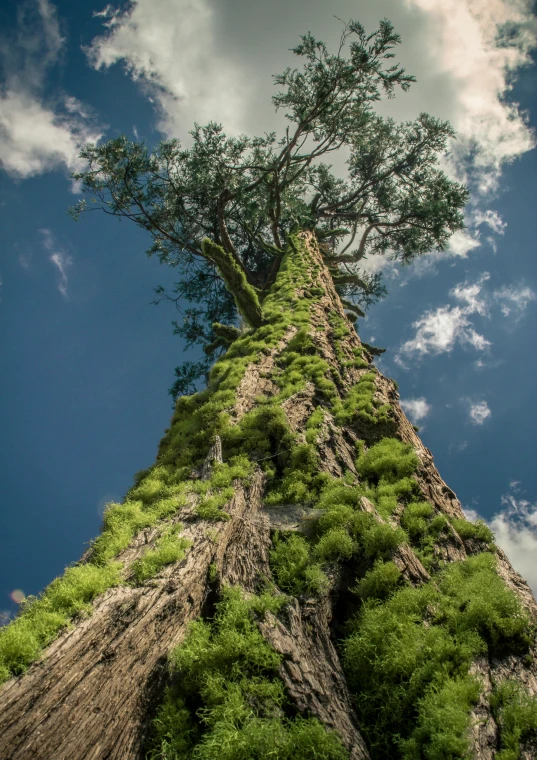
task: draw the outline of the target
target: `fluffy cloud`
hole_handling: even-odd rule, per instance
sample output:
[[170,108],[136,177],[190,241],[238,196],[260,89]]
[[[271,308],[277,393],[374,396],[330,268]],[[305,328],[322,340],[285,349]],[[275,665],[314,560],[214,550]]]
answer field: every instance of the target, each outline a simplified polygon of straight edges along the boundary
[[450,291],[450,295],[463,302],[462,306],[457,305],[453,306],[449,305],[425,312],[413,325],[416,331],[414,337],[403,344],[394,359],[404,368],[406,360],[413,357],[419,358],[427,354],[435,355],[451,351],[457,343],[467,344],[478,350],[483,350],[489,346],[490,342],[475,330],[470,320],[470,316],[474,313],[484,314],[486,310],[485,301],[480,297],[484,283],[489,277],[488,273],[484,273],[475,284],[461,283]]
[[479,401],[481,402],[470,403],[469,415],[473,423],[478,425],[482,425],[486,419],[488,419],[491,415],[491,411],[486,401]]
[[499,306],[504,316],[513,315],[516,319],[520,317],[530,302],[537,299],[535,294],[527,285],[505,286],[490,293],[486,288],[486,284],[490,277],[489,273],[484,272],[475,283],[463,282],[451,289],[449,295],[460,304],[445,305],[425,312],[413,325],[415,336],[402,344],[395,357],[396,363],[405,368],[407,359],[450,352],[457,343],[470,346],[479,351],[483,351],[491,345],[490,341],[475,330],[471,318],[474,314],[484,317],[489,316],[493,307]]
[[478,210],[474,216],[474,222],[476,226],[479,226],[485,224],[495,233],[499,235],[503,235],[507,225],[496,211],[491,210],[481,211]]
[[458,134],[447,162],[455,175],[464,181],[471,182],[485,195],[496,188],[504,164],[533,147],[534,137],[528,127],[525,115],[520,112],[516,104],[509,103],[506,97],[511,89],[516,71],[530,62],[530,51],[536,45],[535,22],[531,0],[417,0],[408,0],[410,5],[418,8],[429,17],[432,28],[427,38],[430,48],[431,76],[445,74],[457,94],[451,101],[452,112],[450,118]]
[[493,297],[500,302],[500,308],[505,317],[512,315],[515,319],[519,319],[529,303],[537,298],[536,294],[528,286],[522,285],[517,286],[505,286],[494,291]]
[[42,242],[45,249],[49,255],[49,261],[56,267],[59,276],[58,281],[58,289],[65,298],[68,298],[68,270],[72,265],[72,259],[58,244],[50,230],[46,229],[39,229],[42,236]]
[[48,70],[57,60],[63,44],[55,9],[47,0],[35,0],[21,5],[19,34],[16,40],[0,40],[0,56],[6,73],[4,86],[0,91],[0,164],[7,173],[15,177],[26,178],[61,166],[72,172],[82,166],[78,156],[80,149],[84,143],[98,141],[100,134],[83,106],[74,97],[66,96],[54,103],[47,103],[43,95],[44,81]]
[[244,69],[235,64],[227,53],[218,33],[216,8],[205,0],[134,0],[127,9],[115,10],[109,5],[100,14],[107,33],[94,39],[87,52],[91,63],[97,69],[106,68],[122,60],[128,74],[142,85],[158,108],[161,130],[168,135],[186,134],[194,119],[203,124],[216,120],[223,122],[229,132],[240,132],[251,82]]
[[78,158],[79,151],[84,143],[98,141],[100,134],[84,123],[78,113],[67,114],[52,110],[39,100],[33,93],[22,90],[7,90],[0,98],[0,163],[6,172],[16,177],[25,178],[62,166],[70,171],[74,171],[83,165]]
[[[501,502],[504,508],[493,516],[491,520],[485,520],[495,535],[496,542],[507,555],[516,571],[522,575],[531,587],[535,595],[537,595],[537,564],[534,560],[537,556],[537,503],[532,503],[520,497],[517,493],[518,484],[507,494],[501,497]],[[473,510],[464,510],[470,519],[476,519],[480,516]]]
[[426,417],[429,413],[431,408],[424,397],[419,397],[421,398],[401,400],[400,404],[406,414],[413,423],[416,424]]

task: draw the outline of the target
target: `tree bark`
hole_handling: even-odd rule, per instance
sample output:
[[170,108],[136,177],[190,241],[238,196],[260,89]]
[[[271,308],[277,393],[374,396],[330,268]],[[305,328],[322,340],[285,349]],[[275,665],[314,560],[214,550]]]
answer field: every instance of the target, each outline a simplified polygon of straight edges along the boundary
[[[274,530],[308,532],[320,513],[311,503],[264,507],[265,476],[258,464],[249,484],[234,482],[234,495],[226,507],[230,519],[213,522],[198,516],[196,495],[170,521],[183,524],[183,534],[191,544],[185,559],[162,568],[156,576],[137,585],[130,584],[133,565],[159,537],[159,526],[144,528],[116,558],[123,563],[123,583],[94,600],[91,615],[75,619],[22,675],[11,679],[0,689],[0,758],[14,760],[142,760],[143,743],[165,683],[167,653],[184,639],[189,623],[208,614],[221,585],[239,586],[247,593],[255,593],[261,579],[272,579],[269,557]],[[310,595],[291,599],[280,615],[267,614],[258,626],[264,638],[283,657],[280,673],[290,699],[299,713],[318,718],[326,727],[337,732],[353,760],[369,758],[340,659],[333,627],[341,580],[336,571],[330,591],[315,598]],[[356,477],[356,442],[363,439],[368,447],[384,436],[395,437],[412,446],[421,461],[414,480],[436,513],[462,519],[461,503],[439,475],[430,451],[423,445],[400,406],[395,384],[375,371],[376,405],[389,404],[389,421],[373,430],[364,419],[341,425],[311,379],[281,405],[290,429],[303,441],[307,419],[321,405],[325,415],[316,443],[320,470],[343,480],[346,472]],[[310,303],[310,336],[317,356],[335,370],[337,397],[345,401],[351,389],[370,369],[352,364],[362,345],[344,311],[313,234],[300,233],[309,282],[323,294]],[[472,666],[483,682],[483,693],[474,709],[471,730],[472,757],[487,760],[500,750],[499,730],[487,698],[494,685],[512,678],[525,685],[529,694],[537,697],[537,647],[533,643],[532,658],[512,655],[501,659],[480,658]],[[301,327],[291,321],[279,341],[248,364],[237,388],[230,418],[233,427],[261,403],[258,396],[273,397],[278,393],[282,354]],[[431,577],[409,544],[395,548],[392,559],[410,585],[426,584]],[[497,549],[499,573],[537,623],[537,605],[526,583],[512,568],[506,556]],[[453,527],[434,551],[448,562],[459,562],[480,549],[472,539],[462,540]],[[192,481],[210,476],[211,466],[223,456],[219,440],[199,472],[192,474]],[[379,522],[386,521],[365,497],[358,507]],[[334,317],[350,332],[344,341],[337,338]],[[298,304],[309,297],[299,284],[293,293]],[[535,747],[526,746],[520,757],[531,760]],[[396,510],[389,522],[396,526],[402,511]],[[157,460],[158,465],[169,442],[167,437]],[[91,561],[91,548],[81,561]]]

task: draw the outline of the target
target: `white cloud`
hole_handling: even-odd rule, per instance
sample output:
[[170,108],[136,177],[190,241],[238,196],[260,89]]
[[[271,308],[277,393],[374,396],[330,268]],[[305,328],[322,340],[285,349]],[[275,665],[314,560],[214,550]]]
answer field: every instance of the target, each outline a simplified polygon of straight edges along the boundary
[[493,210],[480,211],[478,210],[474,216],[474,224],[477,226],[484,224],[488,225],[496,234],[503,235],[507,226],[507,223],[503,221],[499,213]]
[[[406,368],[406,359],[414,357],[420,358],[426,355],[435,355],[450,352],[457,343],[468,345],[479,351],[485,351],[492,343],[474,328],[471,319],[472,315],[476,314],[482,317],[489,317],[492,309],[499,306],[504,316],[512,315],[518,320],[530,302],[537,299],[536,295],[527,285],[509,286],[505,285],[491,293],[486,291],[486,284],[490,277],[489,272],[485,272],[473,283],[461,282],[449,291],[449,295],[463,305],[446,305],[425,312],[413,325],[415,336],[402,344],[394,359],[402,367]],[[481,361],[475,365],[479,368],[486,365]]]
[[[520,484],[514,480],[515,487],[510,483],[512,492],[501,497],[501,502],[504,508],[493,516],[490,520],[484,520],[494,533],[496,542],[507,555],[516,571],[527,581],[536,596],[537,594],[537,563],[535,559],[537,555],[537,503],[532,503],[515,495]],[[464,510],[468,518],[474,520],[480,516],[474,510]]]
[[195,120],[203,124],[213,120],[222,121],[230,132],[239,133],[252,83],[247,67],[242,68],[233,62],[219,33],[216,5],[204,0],[134,0],[126,10],[114,10],[110,5],[99,14],[108,32],[95,38],[87,52],[91,63],[97,69],[107,68],[122,60],[129,75],[141,84],[158,108],[160,119],[160,128],[166,135],[185,136]]
[[46,229],[39,230],[43,237],[42,242],[45,249],[49,254],[49,261],[57,268],[59,276],[58,283],[58,288],[61,294],[68,299],[68,270],[72,265],[72,259],[58,244],[50,230]]
[[477,313],[483,315],[487,313],[487,304],[482,294],[483,288],[483,283],[490,279],[490,273],[484,272],[474,284],[464,283],[458,283],[449,293],[458,300],[466,303],[465,309],[466,313]]
[[[454,233],[450,239],[449,244],[449,254],[463,258],[473,249],[480,247],[479,235],[468,230],[462,230]],[[445,259],[445,254],[440,256]]]
[[480,402],[470,403],[470,407],[469,414],[471,419],[474,424],[481,425],[491,416],[491,411],[486,401],[482,401]]
[[480,304],[477,300],[477,293],[473,297],[479,306],[470,303],[466,306],[443,306],[433,310],[426,311],[423,316],[413,323],[416,332],[414,337],[402,344],[395,357],[396,362],[405,368],[405,360],[415,356],[420,358],[426,355],[436,355],[451,351],[457,343],[470,345],[477,350],[483,350],[490,346],[490,342],[473,328],[469,315],[481,308]]
[[74,171],[84,165],[77,156],[84,143],[97,141],[100,135],[80,120],[77,114],[71,115],[54,112],[31,93],[22,91],[8,90],[0,98],[0,163],[6,172],[15,177],[25,178],[63,166],[70,171]]
[[486,194],[497,187],[503,165],[534,146],[534,138],[523,115],[515,104],[510,104],[506,98],[513,85],[514,75],[519,68],[530,62],[530,51],[535,45],[535,21],[530,0],[407,0],[409,5],[417,7],[428,16],[431,26],[427,39],[430,51],[431,76],[446,76],[455,92],[450,104],[452,112],[449,117],[458,134],[448,160],[454,174],[464,181],[472,180],[482,194]]
[[505,317],[512,315],[515,319],[519,319],[529,303],[537,298],[536,294],[527,286],[523,285],[515,286],[505,286],[494,291],[493,296],[500,304],[501,310]]
[[426,417],[430,413],[431,407],[423,396],[421,398],[401,400],[400,404],[406,414],[413,423],[416,424]]
[[83,143],[97,141],[100,137],[100,131],[96,129],[87,110],[76,98],[66,95],[52,103],[46,101],[43,91],[47,70],[58,60],[64,41],[61,35],[55,8],[46,0],[29,1],[21,6],[17,40],[0,40],[0,56],[6,73],[4,86],[0,90],[0,164],[6,172],[16,178],[24,178],[62,167],[72,172],[82,167],[78,155]]
[[451,443],[448,450],[451,452],[455,451],[456,452],[460,452],[465,450],[468,446],[468,442],[464,440],[456,443],[455,442]]

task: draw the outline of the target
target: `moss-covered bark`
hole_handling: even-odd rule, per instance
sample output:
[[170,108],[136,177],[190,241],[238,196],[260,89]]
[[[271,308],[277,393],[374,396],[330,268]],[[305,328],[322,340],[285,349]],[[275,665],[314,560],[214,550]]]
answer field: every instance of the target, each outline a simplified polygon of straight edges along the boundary
[[535,757],[537,674],[534,658],[537,604],[483,525],[471,525],[399,406],[396,385],[379,373],[348,320],[312,233],[303,232],[292,238],[274,285],[262,304],[241,292],[257,316],[213,368],[206,391],[180,399],[153,466],[137,476],[123,503],[108,506],[101,533],[80,562],[25,607],[20,617],[0,633],[0,673],[7,681],[0,692],[0,741],[8,758],[141,758],[185,760],[287,758],[469,758],[511,760]]

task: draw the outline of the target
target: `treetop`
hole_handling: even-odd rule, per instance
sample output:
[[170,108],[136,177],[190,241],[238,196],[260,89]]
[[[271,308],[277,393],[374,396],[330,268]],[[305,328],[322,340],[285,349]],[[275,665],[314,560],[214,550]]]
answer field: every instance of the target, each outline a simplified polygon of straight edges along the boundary
[[[187,302],[183,323],[175,328],[189,343],[214,343],[213,322],[233,321],[234,303],[244,287],[254,293],[261,303],[274,281],[290,234],[298,229],[315,230],[330,265],[338,272],[339,288],[365,308],[385,293],[379,275],[369,275],[359,269],[361,260],[370,255],[385,255],[406,265],[428,251],[445,249],[450,236],[464,227],[463,210],[468,197],[468,189],[448,178],[437,163],[454,131],[449,123],[421,113],[416,120],[399,123],[375,113],[372,106],[384,94],[393,98],[398,87],[405,92],[415,80],[391,59],[400,40],[389,21],[383,19],[375,32],[368,34],[356,20],[344,24],[337,52],[332,53],[308,31],[292,52],[303,60],[301,68],[288,68],[273,79],[281,89],[271,98],[276,110],[283,109],[289,124],[279,138],[275,131],[259,136],[228,137],[220,124],[193,125],[191,147],[185,149],[178,139],[162,140],[154,149],[121,136],[100,145],[88,144],[81,153],[88,168],[73,175],[91,201],[81,200],[72,211],[75,217],[89,208],[130,220],[150,233],[153,243],[147,252],[179,270],[179,280],[171,296],[161,289],[157,294],[178,304]],[[345,147],[348,152],[346,177],[336,176],[324,157]],[[235,273],[237,292],[227,292],[222,264]]]

